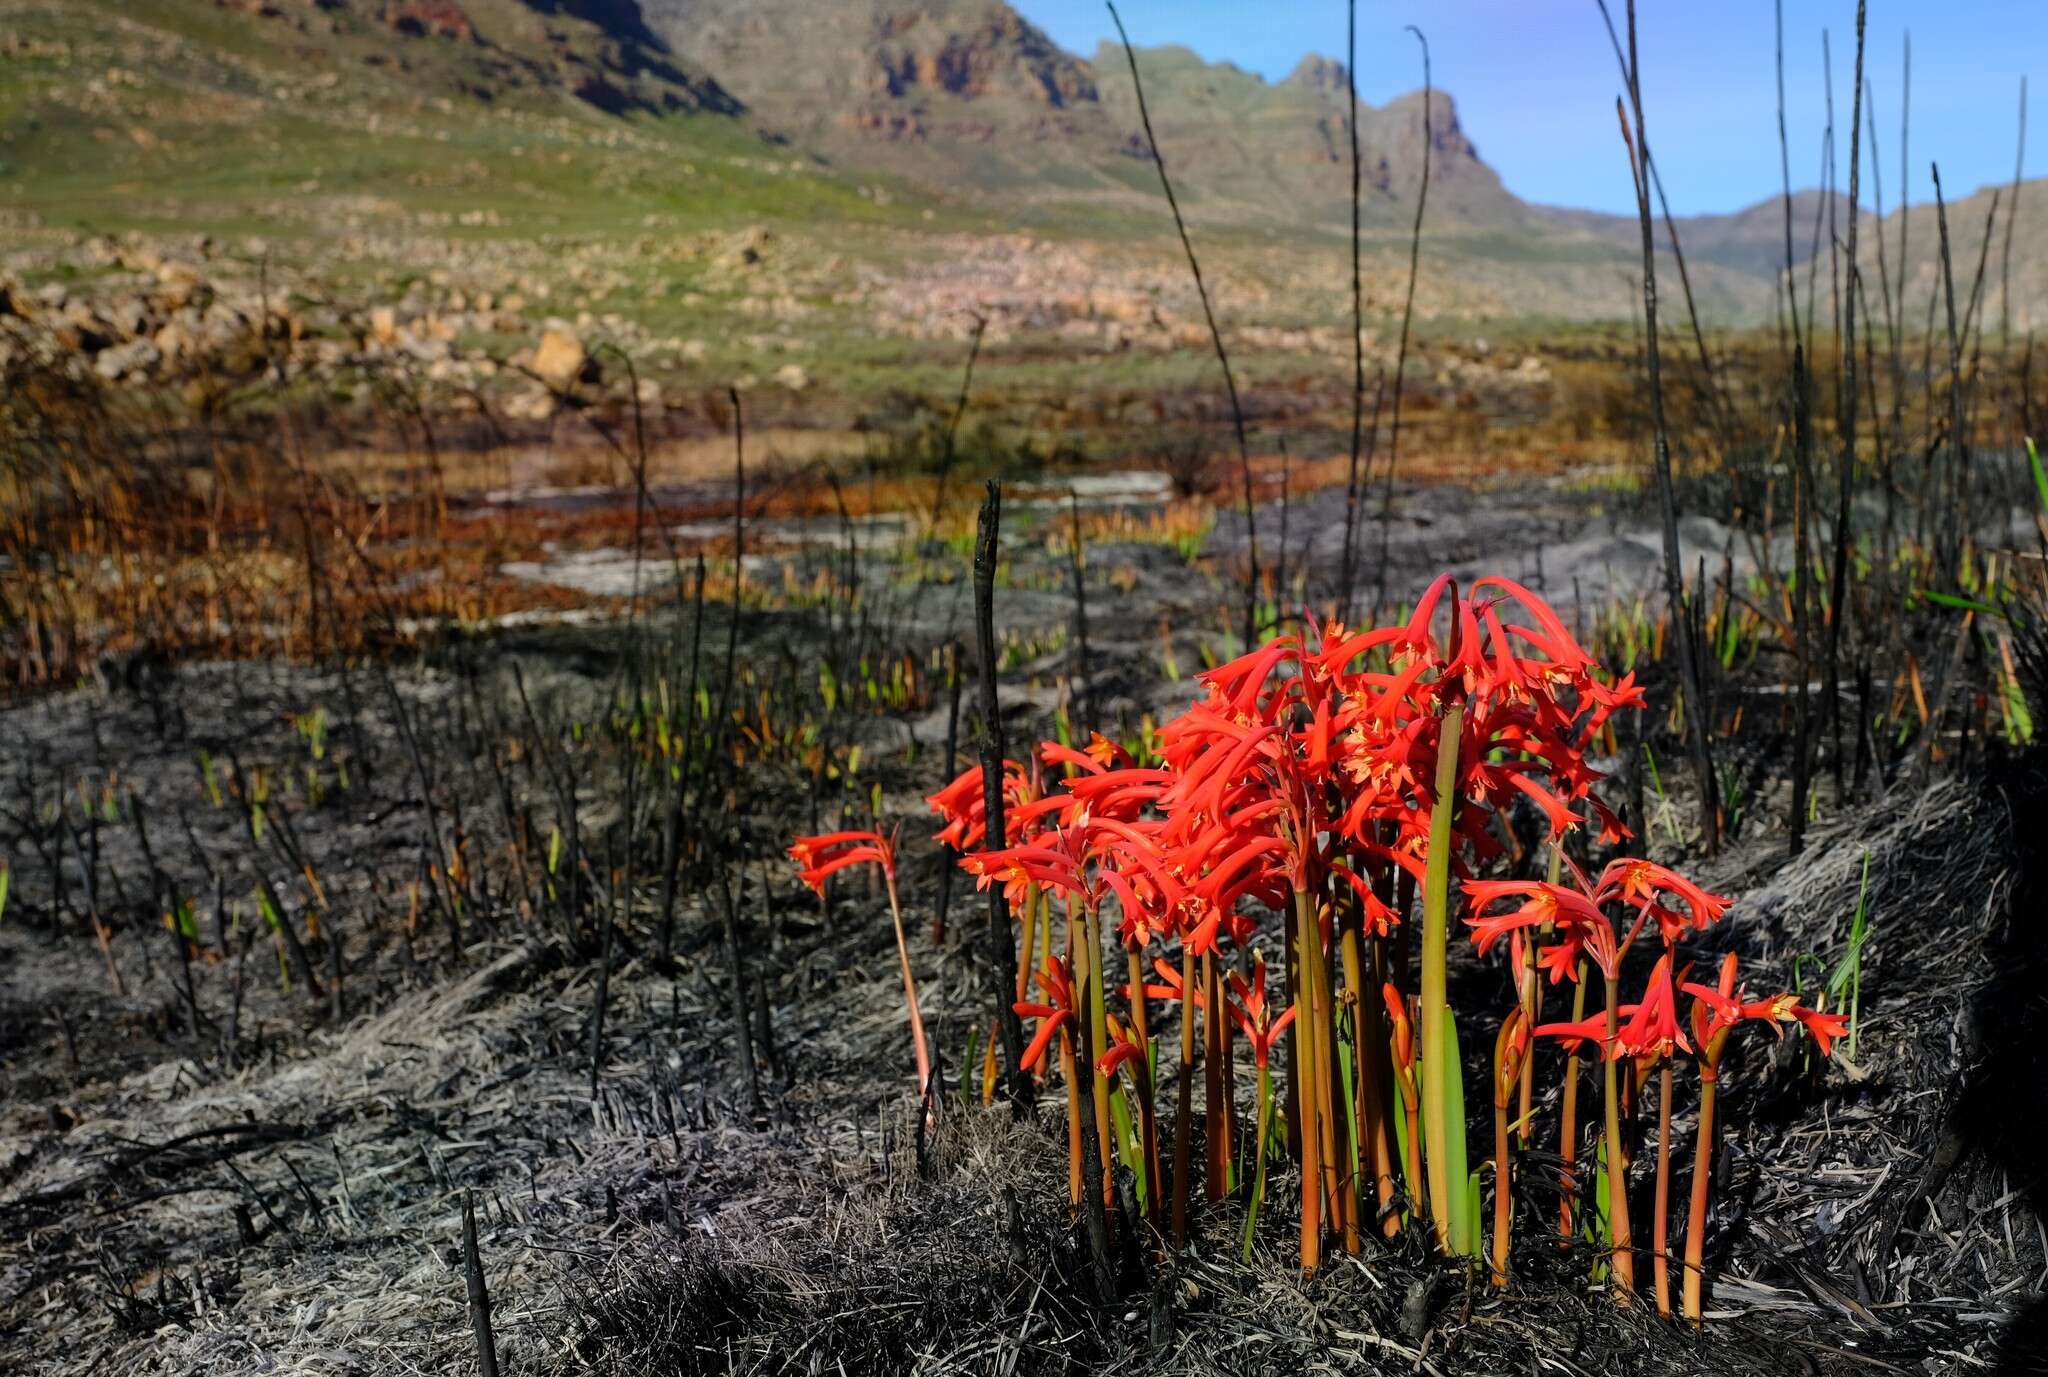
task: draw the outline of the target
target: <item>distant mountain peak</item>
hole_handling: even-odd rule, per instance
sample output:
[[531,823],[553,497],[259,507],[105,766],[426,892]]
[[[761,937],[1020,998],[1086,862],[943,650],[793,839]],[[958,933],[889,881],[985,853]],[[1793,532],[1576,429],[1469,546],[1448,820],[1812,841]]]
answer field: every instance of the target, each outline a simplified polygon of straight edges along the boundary
[[1346,93],[1348,88],[1347,69],[1344,63],[1334,58],[1314,53],[1304,56],[1283,81],[1284,85],[1299,86],[1318,93]]

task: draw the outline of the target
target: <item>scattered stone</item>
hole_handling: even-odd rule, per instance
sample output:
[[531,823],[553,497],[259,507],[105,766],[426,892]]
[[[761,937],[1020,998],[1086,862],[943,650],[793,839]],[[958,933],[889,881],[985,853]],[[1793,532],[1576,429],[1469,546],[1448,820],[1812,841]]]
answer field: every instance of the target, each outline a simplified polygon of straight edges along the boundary
[[586,350],[577,335],[565,327],[551,326],[544,331],[534,352],[530,366],[533,373],[557,390],[567,390],[593,370]]
[[94,372],[104,380],[117,381],[132,373],[145,372],[154,367],[162,357],[155,344],[145,339],[137,339],[103,349],[94,359]]

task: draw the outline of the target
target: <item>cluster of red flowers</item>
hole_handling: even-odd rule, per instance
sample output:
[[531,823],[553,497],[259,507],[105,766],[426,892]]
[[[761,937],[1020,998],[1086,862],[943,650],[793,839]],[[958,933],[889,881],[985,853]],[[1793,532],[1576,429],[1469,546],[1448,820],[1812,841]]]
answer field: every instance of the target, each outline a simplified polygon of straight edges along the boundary
[[[1141,761],[1098,735],[1081,751],[1051,742],[1004,769],[1005,845],[989,848],[981,770],[972,768],[929,798],[945,841],[984,888],[999,885],[1025,932],[1017,1013],[1038,1022],[1026,1062],[1039,1067],[1057,1041],[1068,1097],[1075,1205],[1094,1179],[1108,1200],[1114,1157],[1130,1168],[1141,1211],[1161,1224],[1169,1188],[1175,1241],[1185,1235],[1191,1175],[1191,1079],[1198,1059],[1206,1077],[1205,1181],[1213,1199],[1249,1180],[1256,1210],[1271,1154],[1268,1054],[1288,1031],[1286,1152],[1302,1166],[1301,1261],[1315,1267],[1327,1234],[1356,1250],[1362,1230],[1428,1221],[1447,1252],[1477,1253],[1476,1182],[1445,1081],[1460,1073],[1442,973],[1455,878],[1480,955],[1508,939],[1516,1001],[1499,1043],[1496,1105],[1519,1078],[1527,1140],[1530,1030],[1645,1063],[1696,1051],[1745,1017],[1805,1023],[1824,1050],[1837,1022],[1784,998],[1748,1003],[1674,973],[1675,944],[1720,919],[1727,903],[1664,867],[1624,855],[1591,881],[1563,856],[1569,833],[1613,849],[1629,832],[1598,796],[1590,758],[1615,712],[1644,702],[1631,677],[1605,677],[1549,606],[1508,579],[1481,579],[1462,595],[1446,576],[1433,584],[1405,623],[1361,632],[1311,622],[1201,676],[1202,699],[1158,731],[1157,760]],[[1150,1001],[1180,1002],[1179,1104],[1170,1183],[1156,1151]],[[1590,961],[1608,984],[1605,1016],[1539,1025],[1540,980],[1583,982]],[[1253,1142],[1242,1145],[1229,1066],[1234,1035],[1251,1045],[1262,1100]],[[1634,1003],[1618,1003],[1625,955],[1651,924],[1666,949]],[[1286,1012],[1270,1009],[1259,929],[1278,913]],[[1507,854],[1521,868],[1548,850],[1550,880],[1480,878]],[[1112,987],[1104,921],[1112,916],[1128,975]],[[1506,1128],[1494,1161],[1498,1221],[1506,1222]],[[1678,986],[1696,999],[1692,1040],[1678,1018]],[[1608,1220],[1617,1262],[1629,1246],[1625,1221]],[[1067,915],[1064,939],[1053,936],[1053,900]],[[1505,1238],[1497,1227],[1496,1277],[1505,1276]],[[1419,978],[1408,968],[1419,925]]]

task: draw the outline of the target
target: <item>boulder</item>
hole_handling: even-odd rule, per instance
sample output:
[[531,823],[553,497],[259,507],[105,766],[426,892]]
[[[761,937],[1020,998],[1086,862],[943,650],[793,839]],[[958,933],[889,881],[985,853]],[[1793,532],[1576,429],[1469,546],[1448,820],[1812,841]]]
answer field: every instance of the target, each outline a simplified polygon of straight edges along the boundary
[[105,380],[116,381],[127,376],[146,372],[160,361],[161,356],[154,343],[146,339],[137,339],[102,350],[96,357],[93,366],[96,374]]
[[534,374],[557,390],[567,390],[592,370],[591,361],[580,339],[566,327],[550,327],[543,332],[530,366]]

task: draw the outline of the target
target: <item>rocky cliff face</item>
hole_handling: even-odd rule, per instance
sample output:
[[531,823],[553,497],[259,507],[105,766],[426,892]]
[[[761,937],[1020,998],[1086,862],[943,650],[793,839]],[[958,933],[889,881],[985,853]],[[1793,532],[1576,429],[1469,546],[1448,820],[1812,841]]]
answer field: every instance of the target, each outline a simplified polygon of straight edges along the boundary
[[[648,26],[677,54],[712,72],[767,124],[838,161],[879,168],[938,186],[1028,196],[1038,203],[1063,198],[1130,199],[1135,184],[1128,161],[1149,159],[1122,49],[1105,44],[1089,61],[1070,54],[1000,0],[641,0]],[[1279,83],[1175,47],[1142,49],[1139,56],[1161,149],[1196,214],[1256,220],[1285,205],[1291,218],[1338,219],[1348,195],[1349,92],[1343,63],[1313,55]],[[1372,222],[1397,223],[1419,184],[1424,129],[1419,94],[1381,109],[1359,106],[1361,147]],[[1439,91],[1432,109],[1432,194],[1441,213],[1500,226],[1519,223],[1519,209],[1462,131],[1450,98]]]
[[638,0],[213,0],[214,6],[272,23],[308,41],[327,42],[332,58],[407,68],[413,61],[412,43],[449,44],[465,52],[455,82],[466,95],[489,102],[518,89],[559,89],[608,114],[675,112],[738,113],[743,107],[713,76],[681,65],[646,25]]

